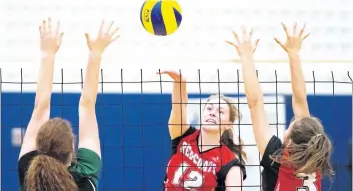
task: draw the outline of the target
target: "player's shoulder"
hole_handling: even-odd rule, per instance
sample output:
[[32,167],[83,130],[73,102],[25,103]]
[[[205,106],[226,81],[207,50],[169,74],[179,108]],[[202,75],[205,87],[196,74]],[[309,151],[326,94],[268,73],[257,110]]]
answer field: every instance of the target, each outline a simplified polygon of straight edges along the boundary
[[220,149],[222,151],[222,155],[223,153],[226,154],[234,153],[228,146],[222,143],[220,147],[217,149]]
[[230,169],[234,167],[239,167],[242,172],[243,176],[243,180],[245,180],[247,176],[246,174],[246,170],[244,164],[244,160],[241,160],[241,157],[240,157],[227,146],[223,144],[222,145],[222,146],[217,149],[220,149],[219,153],[221,153],[220,161],[220,168],[217,174],[218,177],[223,180],[225,179]]
[[185,134],[185,138],[192,139],[197,139],[198,136],[200,132],[200,129],[192,126],[190,126],[188,130]]
[[189,127],[189,128],[184,134],[177,138],[178,139],[181,141],[182,140],[187,141],[196,140],[199,134],[200,130],[201,129],[198,129],[192,126]]

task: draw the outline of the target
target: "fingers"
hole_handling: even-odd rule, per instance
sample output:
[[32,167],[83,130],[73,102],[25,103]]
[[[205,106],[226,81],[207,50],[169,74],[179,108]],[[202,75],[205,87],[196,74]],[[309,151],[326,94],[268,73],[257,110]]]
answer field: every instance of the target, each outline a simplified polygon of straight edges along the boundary
[[85,33],[85,37],[87,42],[90,41],[90,37],[88,33]]
[[117,31],[120,29],[118,27],[114,27],[114,21],[110,22],[109,26],[105,29],[104,25],[105,21],[102,21],[100,26],[99,31],[98,38],[103,39],[109,39],[109,42],[113,42],[114,41],[120,37],[120,35],[117,35]]
[[160,75],[164,74],[168,74],[169,76],[169,73],[165,71],[159,71],[155,73]]
[[251,28],[247,38],[248,38],[248,41],[251,41],[252,36],[253,32],[253,28]]
[[181,79],[181,75],[179,73],[172,71],[160,71],[156,73],[161,75],[164,74],[170,75],[169,76],[175,81],[179,81]]
[[60,22],[59,20],[57,21],[55,30],[53,31],[52,19],[50,17],[46,20],[42,20],[42,22],[40,26],[39,27],[40,36],[43,37],[45,35],[49,35],[54,37],[58,37],[59,38],[61,34],[60,31]]
[[52,54],[56,54],[56,53],[60,47],[61,46],[64,33],[60,31],[60,21],[56,21],[56,26],[53,26],[53,24],[52,17],[51,19],[50,17],[45,20],[42,20],[42,22],[40,26],[39,25],[39,30],[41,37],[41,51]]
[[119,35],[114,36],[116,37],[112,37],[110,43],[114,42],[116,40],[121,36]]
[[240,43],[240,41],[238,35],[235,31],[232,31],[235,38],[238,44]]
[[289,37],[290,36],[286,25],[282,22],[281,24],[285,32],[287,37]]
[[47,28],[49,33],[53,32],[52,31],[52,21],[50,17],[48,19],[48,28]]
[[236,47],[236,44],[230,41],[224,41],[227,43],[231,45]]
[[41,24],[39,27],[40,38],[41,37],[43,36],[43,28]]
[[102,20],[101,23],[98,34],[100,36],[102,36],[104,24],[104,20]]
[[[114,27],[116,28],[110,33],[110,37],[112,37],[116,34],[119,29],[118,27]],[[120,36],[119,34],[118,36]],[[109,30],[110,30],[110,29],[109,28]]]
[[[88,46],[91,51],[103,52],[109,45],[120,37],[120,35],[116,32],[120,29],[118,27],[114,27],[114,21],[112,21],[108,23],[107,22],[103,20],[100,24],[98,35],[93,40],[92,36],[87,33],[85,33],[85,35],[87,43]],[[109,25],[105,25],[105,23],[107,24]]]
[[303,37],[303,34],[305,30],[306,26],[306,24],[304,24],[302,28],[301,27],[298,33],[297,32],[297,26],[298,26],[297,22],[294,23],[291,32],[292,30],[292,35],[289,34],[287,25],[285,25],[282,21],[282,26],[284,30],[286,33],[287,38],[291,37],[289,36],[297,37],[301,37],[302,39],[303,40],[309,36],[309,34],[308,34]]
[[296,33],[297,27],[297,22],[295,22],[293,26],[292,32],[293,36],[297,36],[296,35],[297,31]]
[[276,38],[275,38],[274,39],[276,42],[278,44],[282,46],[284,45],[280,42],[280,40]]
[[166,74],[172,76],[174,76],[178,75],[176,72],[172,71],[158,71],[157,74]]
[[302,41],[303,41],[311,34],[310,33],[306,34],[303,38],[302,36]]
[[234,30],[232,31],[234,38],[235,36],[236,41],[235,43],[230,41],[228,41],[226,40],[225,42],[233,46],[237,47],[237,45],[242,44],[244,42],[251,42],[252,37],[253,33],[253,28],[250,28],[247,33],[247,31],[245,27],[244,25],[241,30],[242,34],[242,40],[240,40],[238,33]]
[[257,39],[255,42],[254,47],[253,45],[254,49],[253,47],[253,52],[255,52],[257,48],[258,44],[260,40],[261,39]]
[[114,21],[112,21],[108,27],[106,33],[111,35],[113,33],[110,32],[112,27],[114,23]]
[[287,50],[285,46],[281,41],[280,43],[280,40],[276,38],[273,39],[277,42],[275,43],[279,44],[284,50]]
[[304,25],[299,32],[298,36],[302,36],[304,31],[306,27],[306,24],[304,24]]
[[63,36],[64,34],[62,31],[58,36],[57,42],[59,46],[61,45]]
[[303,38],[302,39],[301,41],[303,41],[311,34],[309,33],[303,36],[304,31],[306,27],[306,24],[304,24],[304,25],[301,29],[298,36]]
[[243,26],[242,29],[243,41],[245,41],[250,42],[252,37],[253,29],[254,28],[251,28],[247,30],[245,26]]
[[255,47],[257,47],[260,40],[261,39],[257,39],[255,42]]
[[[54,36],[58,36],[60,31],[60,22],[58,19],[56,29],[54,34],[56,35]],[[61,34],[60,33],[60,35],[61,35]]]
[[47,21],[46,20],[42,20],[42,22],[39,27],[40,36],[43,37],[47,32],[47,25],[46,27]]
[[45,20],[42,21],[42,25],[43,35],[47,30],[47,21]]

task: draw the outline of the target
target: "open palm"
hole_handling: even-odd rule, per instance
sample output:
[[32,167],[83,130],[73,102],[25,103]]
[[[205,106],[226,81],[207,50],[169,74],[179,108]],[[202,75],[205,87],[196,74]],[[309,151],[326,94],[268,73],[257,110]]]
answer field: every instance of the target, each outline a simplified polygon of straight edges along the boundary
[[114,22],[111,22],[107,29],[104,30],[105,21],[102,21],[99,29],[98,36],[94,39],[87,33],[85,34],[88,47],[90,50],[90,51],[102,53],[105,49],[107,47],[113,42],[121,36],[117,34],[117,31],[120,29],[117,27],[113,27]]
[[256,40],[254,45],[252,45],[251,41],[252,39],[253,29],[251,29],[248,31],[247,31],[244,26],[242,29],[242,39],[239,38],[239,34],[234,31],[233,30],[233,34],[237,42],[225,41],[229,44],[235,47],[240,57],[244,56],[245,55],[252,55],[255,51],[257,47],[259,40],[259,39]]
[[299,31],[298,33],[297,29],[297,23],[295,23],[291,30],[291,33],[286,24],[282,23],[282,26],[286,34],[286,38],[287,36],[285,43],[283,43],[279,40],[276,38],[274,39],[285,51],[289,53],[294,52],[299,52],[301,48],[302,42],[311,34],[309,33],[305,35],[304,36],[305,24]]

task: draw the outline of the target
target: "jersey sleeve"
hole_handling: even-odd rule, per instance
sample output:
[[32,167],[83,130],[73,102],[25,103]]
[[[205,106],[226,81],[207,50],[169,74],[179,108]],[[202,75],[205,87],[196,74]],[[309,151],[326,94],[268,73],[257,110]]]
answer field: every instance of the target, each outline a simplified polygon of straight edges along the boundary
[[245,180],[247,176],[245,166],[241,163],[239,159],[235,158],[223,166],[217,174],[217,177],[218,187],[223,188],[225,188],[225,183],[226,177],[229,171],[232,167],[239,167],[241,170],[243,176],[243,180]]
[[247,176],[245,167],[243,163],[239,160],[236,154],[231,151],[227,148],[225,149],[223,149],[221,160],[222,162],[222,166],[216,175],[217,175],[217,184],[219,189],[221,190],[225,190],[226,186],[225,184],[226,178],[228,173],[232,167],[239,167],[242,173],[243,179],[244,180],[245,180]]
[[175,154],[177,150],[177,148],[181,140],[186,137],[194,133],[195,131],[196,133],[196,128],[195,128],[191,126],[190,126],[188,130],[182,135],[172,140],[172,154]]
[[25,174],[26,174],[31,162],[32,161],[34,157],[38,155],[37,151],[33,151],[24,155],[19,159],[18,164],[18,174],[20,185],[21,189],[22,188],[24,184]]
[[69,169],[74,178],[76,182],[80,182],[84,179],[89,179],[93,181],[96,187],[98,186],[99,174],[100,174],[101,166],[102,166],[100,157],[93,151],[89,149],[83,148],[79,148],[76,153],[76,157],[77,159],[76,163],[70,166]]
[[274,136],[273,135],[266,147],[264,154],[260,163],[260,165],[266,168],[272,169],[278,171],[280,164],[277,163],[273,161],[270,157],[270,156],[280,149],[282,149],[283,145],[281,141],[278,137]]

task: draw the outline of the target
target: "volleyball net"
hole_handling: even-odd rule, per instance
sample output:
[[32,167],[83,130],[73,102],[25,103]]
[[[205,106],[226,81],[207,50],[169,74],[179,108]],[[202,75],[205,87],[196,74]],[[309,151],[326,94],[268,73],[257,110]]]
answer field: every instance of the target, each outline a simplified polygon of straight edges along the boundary
[[[129,190],[161,190],[169,158],[171,154],[171,143],[168,130],[168,120],[171,108],[171,90],[174,83],[166,76],[156,75],[157,70],[147,69],[102,69],[100,76],[99,92],[96,109],[101,141],[103,165],[101,175],[99,190],[114,190],[118,191]],[[336,171],[336,176],[332,185],[328,179],[323,182],[323,190],[351,190],[351,155],[350,148],[352,129],[352,95],[353,89],[352,72],[345,70],[334,71],[324,70],[309,71],[305,69],[305,74],[309,105],[312,115],[319,117],[323,122],[326,131],[331,138],[334,145],[334,153],[332,157],[332,163]],[[243,115],[242,120],[235,123],[235,139],[239,136],[243,139],[248,157],[246,166],[247,174],[243,190],[260,190],[261,178],[260,156],[256,146],[252,129],[250,115],[247,105],[241,71],[239,66],[235,65],[228,68],[216,70],[212,69],[180,70],[187,82],[189,95],[188,108],[188,120],[190,124],[197,126],[200,122],[200,114],[202,105],[210,94],[224,94],[233,98],[235,104]],[[17,158],[26,126],[30,118],[34,103],[34,93],[36,85],[36,69],[0,69],[1,115],[2,191],[18,190],[17,165]],[[263,69],[258,71],[258,77],[265,95],[265,108],[270,124],[272,133],[282,139],[283,133],[293,116],[291,101],[291,82],[288,68],[278,67],[277,71]],[[55,71],[51,112],[52,117],[58,116],[68,119],[72,124],[76,135],[78,131],[78,105],[84,71],[80,69],[60,69]]]

